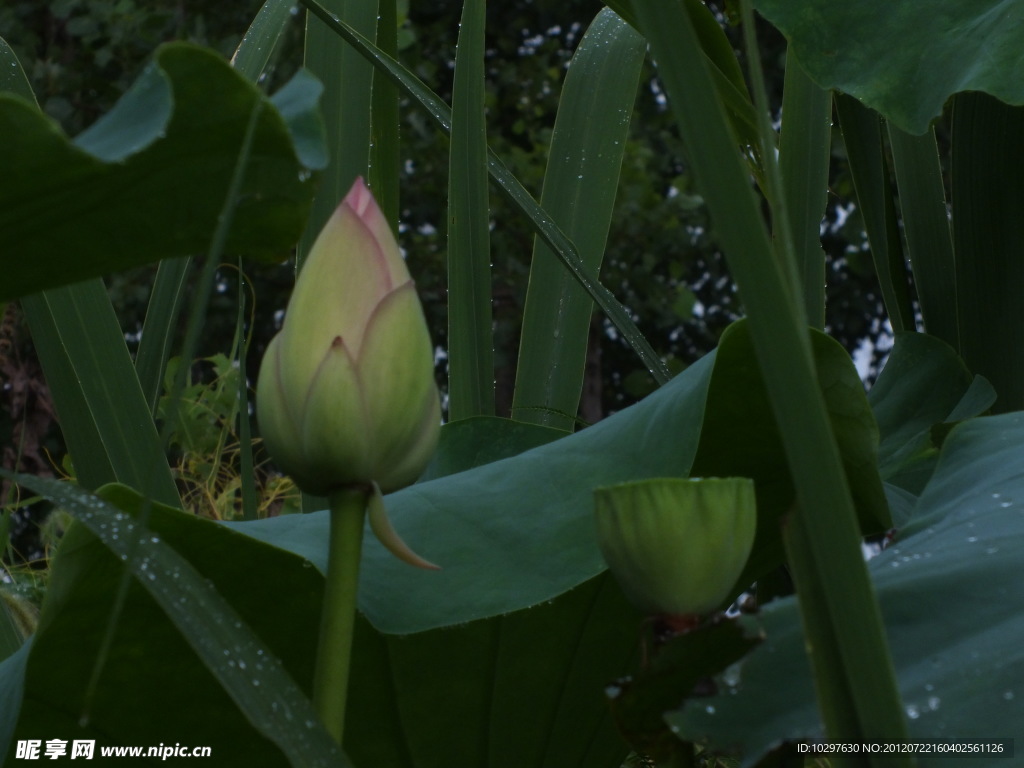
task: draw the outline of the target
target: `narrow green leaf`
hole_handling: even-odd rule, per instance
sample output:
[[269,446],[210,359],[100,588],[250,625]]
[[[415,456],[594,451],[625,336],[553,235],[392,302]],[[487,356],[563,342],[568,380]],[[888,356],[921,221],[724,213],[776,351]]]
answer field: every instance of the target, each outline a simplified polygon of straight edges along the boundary
[[[488,166],[491,176],[508,199],[528,217],[536,232],[553,251],[604,312],[659,383],[668,381],[670,374],[667,367],[654,351],[636,326],[625,307],[582,266],[576,247],[525,189],[496,155],[488,150]],[[299,0],[306,7],[399,87],[402,92],[420,104],[443,131],[450,134],[451,126],[450,110],[442,100],[406,69],[391,57],[385,54],[351,26],[337,19],[315,0]]]
[[[606,245],[628,131],[646,47],[644,39],[612,11],[605,9],[598,14],[579,44],[566,75],[552,137],[540,206],[577,246],[583,266],[589,273],[598,275]],[[580,402],[593,301],[554,257],[551,248],[538,239],[535,244],[525,305],[512,414],[518,420],[570,430]]]
[[892,328],[896,333],[915,330],[914,314],[908,284],[908,277],[882,135],[883,122],[879,115],[848,95],[835,93],[834,99],[859,207],[864,224],[883,298]]
[[448,291],[449,419],[453,421],[466,417],[494,415],[494,381],[491,261],[489,232],[490,220],[488,193],[484,66],[486,0],[466,0],[463,6],[456,57],[452,102],[449,172],[448,243]]
[[[370,154],[372,89],[373,69],[359,54],[340,42],[332,31],[311,14],[307,13],[304,64],[324,86],[321,108],[326,126],[329,163],[324,171],[299,248],[297,263],[298,269],[326,221],[346,194],[357,177],[367,177]],[[376,39],[378,0],[328,0],[329,9],[371,41]]]
[[[856,517],[834,437],[830,429],[812,365],[802,305],[792,293],[788,254],[782,253],[782,264],[775,259],[743,164],[732,144],[723,110],[701,55],[691,23],[679,4],[648,0],[634,0],[633,7],[647,37],[679,125],[699,187],[706,200],[749,318],[759,362],[781,431],[783,444],[796,487],[799,506],[812,545],[812,568],[825,593],[828,615],[844,666],[835,671],[848,677],[854,698],[843,705],[855,708],[858,726],[852,733],[830,733],[834,739],[901,737],[905,730],[879,611],[872,594],[861,552]],[[813,637],[811,643],[828,642],[828,637]]]
[[249,81],[256,82],[260,75],[265,70],[277,44],[289,21],[294,18],[293,10],[295,6],[293,0],[266,0],[241,40],[231,60],[232,66]]
[[[63,542],[61,555],[85,548],[94,536],[130,569],[136,583],[142,586],[170,620],[241,711],[261,733],[285,753],[292,765],[345,766],[350,764],[319,723],[314,708],[274,654],[208,580],[156,532],[137,521],[148,502],[124,487],[110,486],[98,497],[66,483],[30,476],[10,475],[16,482],[45,496],[71,513],[83,526],[71,529]],[[42,636],[65,612],[52,608],[45,610],[39,627]],[[153,510],[163,517],[174,514],[174,510],[159,507]],[[107,573],[116,582],[121,577]],[[96,628],[90,627],[90,639]]]
[[158,268],[147,309],[142,335],[135,361],[135,370],[151,413],[155,414],[157,404],[162,388],[166,366],[168,360],[182,303],[186,277],[191,261],[189,257],[163,260]]
[[95,488],[115,480],[117,473],[103,445],[102,438],[89,402],[79,383],[71,353],[64,345],[61,334],[43,294],[23,298],[21,305],[28,322],[33,342],[51,393],[68,454],[72,457],[76,479],[84,488]]
[[25,71],[15,53],[4,39],[0,36],[0,93],[8,92],[16,94],[35,103],[34,94]]
[[22,301],[79,480],[86,489],[117,480],[167,504],[178,504],[178,494],[153,421],[151,410],[136,375],[122,333],[101,280],[96,280],[69,287],[55,289]]
[[952,196],[956,261],[957,316],[962,356],[970,369],[990,380],[999,396],[994,409],[999,412],[1024,409],[1024,310],[1020,298],[1024,292],[1024,263],[1020,256],[1024,241],[1024,193],[1020,177],[1024,162],[1024,108],[1008,106],[984,94],[961,94],[954,102],[952,133]]
[[909,260],[914,277],[926,331],[944,341],[959,352],[960,347],[957,316],[957,275],[939,156],[933,129],[920,136],[913,136],[890,123],[889,133]]
[[825,324],[825,254],[821,244],[820,226],[825,212],[828,184],[831,132],[831,93],[818,86],[809,78],[792,50],[787,54],[782,112],[783,118],[779,150],[779,161],[797,262],[797,268],[801,278],[805,311],[810,325],[821,330]]
[[[265,98],[213,52],[180,42],[160,47],[152,63],[114,109],[72,142],[30,102],[10,94],[0,95],[0,143],[6,148],[0,168],[5,181],[0,190],[0,225],[7,245],[0,260],[5,272],[0,298],[11,298],[165,258],[186,255],[206,247],[233,169],[234,154],[222,150],[240,142],[254,104]],[[261,116],[253,165],[229,241],[230,250],[279,259],[292,246],[304,220],[312,190],[311,167],[301,162],[288,125],[276,109],[268,107]],[[315,89],[306,88],[303,117],[315,110]],[[292,121],[296,133],[308,133],[308,121]]]

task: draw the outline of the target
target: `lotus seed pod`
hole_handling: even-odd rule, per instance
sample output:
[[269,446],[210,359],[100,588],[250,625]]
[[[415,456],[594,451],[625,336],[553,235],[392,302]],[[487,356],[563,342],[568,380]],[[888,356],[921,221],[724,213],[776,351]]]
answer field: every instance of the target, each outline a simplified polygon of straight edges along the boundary
[[631,482],[595,490],[597,538],[603,556],[627,598],[638,608],[650,614],[690,615],[706,613],[717,609],[728,596],[745,565],[753,543],[756,527],[756,507],[753,481],[745,478],[678,479],[672,478]]

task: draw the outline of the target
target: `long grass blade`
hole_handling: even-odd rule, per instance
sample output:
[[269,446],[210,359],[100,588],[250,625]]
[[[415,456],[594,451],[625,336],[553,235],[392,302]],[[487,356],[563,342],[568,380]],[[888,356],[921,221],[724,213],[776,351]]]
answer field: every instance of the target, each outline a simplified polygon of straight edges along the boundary
[[[847,741],[905,736],[903,716],[881,620],[862,557],[856,517],[835,440],[828,423],[811,358],[802,304],[792,293],[784,261],[793,259],[789,254],[776,261],[745,166],[732,144],[724,111],[700,53],[692,25],[680,5],[652,0],[634,0],[633,7],[650,45],[681,130],[690,163],[710,211],[749,317],[757,354],[780,429],[789,466],[797,488],[798,512],[812,547],[804,566],[815,576],[825,598],[821,619],[833,628],[826,636],[812,635],[809,643],[832,642],[842,666],[825,672],[843,675],[852,695],[835,703],[853,715],[851,719],[830,723],[830,738]],[[843,724],[852,720],[858,726],[849,732]],[[745,17],[750,24],[749,6],[744,4]]]
[[232,66],[251,81],[256,82],[269,63],[280,38],[289,21],[294,18],[293,10],[295,6],[294,0],[266,0],[240,42],[232,58]]
[[956,269],[940,160],[933,128],[921,136],[914,136],[889,123],[888,128],[906,240],[907,254],[913,273],[925,329],[931,335],[939,337],[959,352],[960,346],[958,331]]
[[181,503],[146,399],[140,385],[117,320],[102,282],[98,279],[57,289],[24,299],[22,303],[61,422],[61,426],[80,481],[88,489],[112,481],[124,483],[161,502],[172,505]]
[[884,301],[893,331],[898,332],[916,330],[900,233],[882,135],[882,118],[849,95],[836,93],[834,99],[856,194]]
[[791,48],[787,53],[782,114],[783,120],[779,146],[779,160],[786,201],[807,318],[811,326],[823,330],[825,322],[825,256],[820,237],[820,227],[825,211],[828,182],[831,130],[831,93],[813,83]]
[[[488,150],[488,169],[492,178],[510,201],[527,216],[537,233],[605,313],[658,382],[664,384],[671,376],[667,367],[643,336],[625,308],[582,264],[576,247],[525,189],[493,151]],[[369,61],[407,96],[420,104],[439,127],[447,134],[451,132],[451,115],[449,107],[417,78],[391,57],[387,55],[350,25],[338,19],[315,0],[299,0],[302,4]]]
[[448,245],[448,312],[449,420],[494,414],[494,381],[487,155],[485,112],[484,63],[485,0],[464,0],[456,57],[452,102],[449,171]]
[[0,36],[0,92],[13,92],[35,102],[34,94],[27,76],[21,64],[14,51],[4,39]]
[[[566,75],[552,137],[540,206],[577,246],[584,268],[596,276],[602,263],[618,184],[618,179],[647,42],[613,11],[607,8],[599,13],[581,40]],[[555,258],[550,247],[538,239],[535,243],[523,321],[512,418],[572,431],[581,394],[593,301]]]
[[[342,43],[332,31],[313,14],[307,14],[304,64],[324,85],[321,107],[326,125],[330,163],[322,174],[322,181],[299,249],[297,269],[301,269],[301,264],[323,226],[358,176],[368,177],[370,153],[373,68],[358,53]],[[328,0],[328,9],[370,41],[376,40],[378,0]]]
[[189,257],[164,260],[159,265],[147,308],[142,335],[135,361],[135,370],[151,413],[155,414],[164,376],[184,293],[185,281],[191,261]]
[[989,379],[999,395],[994,410],[1002,412],[1024,409],[1024,327],[1024,260],[1020,259],[1024,235],[1024,190],[1020,177],[1024,162],[1024,110],[980,93],[958,94],[954,103],[952,134],[952,195],[956,260],[957,314],[961,354],[970,370]]

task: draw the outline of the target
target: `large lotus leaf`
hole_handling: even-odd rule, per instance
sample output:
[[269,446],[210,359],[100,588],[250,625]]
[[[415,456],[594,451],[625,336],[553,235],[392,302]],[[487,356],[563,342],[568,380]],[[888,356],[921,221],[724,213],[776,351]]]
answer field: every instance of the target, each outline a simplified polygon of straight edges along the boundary
[[[345,748],[357,764],[401,767],[561,765],[620,766],[628,750],[612,724],[603,695],[604,683],[632,663],[641,618],[626,602],[613,580],[604,574],[542,606],[454,628],[401,637],[385,637],[360,619],[353,655],[351,700]],[[245,671],[254,686],[271,682],[263,666],[268,656],[226,649],[213,674],[182,633],[209,633],[211,626],[184,628],[153,600],[154,585],[131,584],[93,701],[86,709],[83,698],[122,575],[122,560],[77,523],[62,541],[38,634],[33,642],[0,665],[0,752],[10,755],[18,739],[94,739],[98,746],[189,743],[211,746],[217,766],[286,766],[280,751],[248,721],[218,683],[224,663]],[[204,520],[159,505],[150,510],[149,532],[188,560],[308,692],[311,685],[323,580],[308,561]],[[181,590],[187,574],[164,572],[145,559],[137,574]],[[105,492],[137,516],[142,504],[135,493],[121,486]],[[281,702],[271,725],[299,733],[305,724],[286,720],[294,710]],[[201,597],[187,590],[174,600],[176,613],[197,611]],[[99,534],[117,539],[118,531],[108,524]]]
[[938,446],[935,438],[945,436],[941,433],[933,434],[937,425],[949,424],[981,414],[995,402],[995,392],[985,378],[972,376],[954,350],[939,338],[910,332],[896,335],[894,347],[868,397],[875,414],[881,436],[879,448],[879,468],[884,479],[915,494],[921,491],[934,469]]
[[629,750],[613,725],[603,691],[606,684],[635,663],[641,617],[628,605],[614,581],[605,573],[573,590],[537,607],[464,625],[399,636],[380,634],[363,620],[357,627],[351,696],[358,706],[350,707],[345,748],[357,765],[415,768],[447,768],[453,765],[510,768],[525,766],[585,766],[619,768]]
[[1010,104],[1024,104],[1024,2],[1020,0],[907,0],[897,3],[875,0],[848,3],[843,0],[755,0],[754,6],[786,35],[805,68],[819,85],[852,94],[902,128],[917,135],[925,132],[930,121],[940,114],[948,97],[960,91],[984,91]]
[[[753,342],[746,321],[731,325],[722,337],[709,391],[698,451],[691,472],[694,476],[740,476],[755,479],[757,498],[757,536],[750,561],[738,580],[738,589],[743,589],[781,563],[783,558],[780,521],[795,501],[795,489],[786,462],[782,441],[755,355]],[[847,352],[832,338],[820,332],[810,333],[818,377],[863,529],[867,532],[878,532],[890,527],[885,496],[877,469],[878,430],[861,382]]]
[[12,298],[161,259],[207,251],[225,202],[251,115],[259,112],[226,250],[264,258],[284,259],[302,231],[315,187],[312,171],[325,166],[323,131],[316,104],[322,86],[308,73],[301,72],[270,101],[213,51],[182,43],[162,45],[142,75],[109,113],[72,141],[28,99],[8,93],[0,94],[0,144],[5,148],[0,163],[0,230],[5,234],[0,259],[4,274],[0,299]]
[[[385,498],[395,529],[417,553],[442,567],[430,573],[409,567],[392,556],[371,536],[367,537],[360,588],[360,608],[377,628],[389,633],[409,633],[458,624],[543,603],[599,574],[605,567],[597,546],[593,522],[592,490],[600,485],[641,477],[686,476],[696,447],[707,384],[716,356],[711,353],[642,402],[580,432],[515,456],[409,487]],[[234,524],[237,530],[293,551],[325,568],[328,515],[323,512]]]
[[[71,487],[69,494],[46,492],[78,516],[91,517],[105,544],[87,526],[75,523],[64,536],[56,556],[37,632],[23,650],[6,661],[0,681],[0,701],[6,702],[0,722],[0,737],[17,717],[11,740],[0,740],[0,755],[12,756],[17,739],[93,739],[99,748],[120,745],[188,744],[209,746],[218,766],[288,766],[280,744],[305,765],[340,766],[329,737],[317,726],[315,713],[303,693],[285,689],[274,681],[287,674],[310,690],[323,580],[317,570],[297,557],[185,513],[154,504],[133,570],[147,585],[131,580],[93,697],[87,699],[86,692],[118,592],[128,552],[128,517]],[[124,487],[109,487],[105,493],[137,517],[141,504],[138,495]],[[213,584],[230,606],[227,613],[205,594]],[[219,682],[229,679],[237,686],[231,695]],[[249,642],[248,627],[258,635],[258,646]],[[241,712],[239,695],[252,722]]]
[[442,428],[437,451],[418,482],[423,482],[469,470],[498,460],[515,456],[529,449],[552,442],[569,434],[563,430],[501,418],[480,416],[467,418],[446,424]]
[[[870,561],[869,568],[883,614],[911,737],[989,738],[1024,737],[1024,590],[1019,589],[1021,554],[1024,549],[1024,463],[1020,460],[1024,438],[1024,413],[993,417],[981,417],[957,426],[945,441],[935,473],[918,500],[910,523],[895,544]],[[681,737],[707,741],[716,748],[743,753],[742,766],[753,766],[761,755],[783,740],[822,736],[796,601],[790,597],[766,606],[759,619],[767,639],[731,675],[720,696],[666,715]],[[958,761],[963,765],[990,765],[992,758]]]
[[[764,555],[756,564],[758,574],[781,562],[782,552],[775,523],[793,500],[780,444],[744,320],[725,333],[719,347],[640,403],[582,431],[515,456],[410,487],[386,498],[394,525],[414,550],[443,569],[428,573],[407,567],[370,538],[366,543],[359,606],[375,626],[388,633],[418,632],[509,612],[542,603],[596,576],[606,568],[595,541],[592,492],[595,487],[639,478],[687,476],[697,455],[701,474],[752,476],[769,487],[759,495],[759,516],[768,521],[760,533]],[[815,333],[813,345],[823,390],[862,515],[876,521],[885,515],[885,499],[876,469],[877,434],[860,381],[846,351],[822,334]],[[326,512],[236,524],[244,533],[292,550],[325,567],[328,520]]]

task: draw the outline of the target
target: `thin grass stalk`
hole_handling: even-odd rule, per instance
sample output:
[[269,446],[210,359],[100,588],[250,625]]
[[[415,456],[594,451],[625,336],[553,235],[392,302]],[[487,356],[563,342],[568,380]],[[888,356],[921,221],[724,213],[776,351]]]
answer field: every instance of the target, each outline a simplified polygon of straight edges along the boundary
[[906,241],[907,255],[913,273],[925,329],[930,334],[941,339],[960,352],[957,315],[956,268],[939,154],[933,129],[920,136],[913,136],[890,124],[888,129]]
[[1024,289],[1024,262],[1021,258],[1021,246],[1024,241],[1024,196],[1020,176],[1024,161],[1024,110],[982,93],[966,93],[956,96],[953,108],[951,174],[955,224],[953,231],[956,256],[957,316],[961,355],[970,370],[989,379],[999,395],[993,410],[998,413],[1024,409],[1024,357],[1019,353],[1024,346],[1024,307],[1020,298]]
[[[617,192],[619,176],[647,42],[612,10],[604,9],[591,23],[572,58],[562,89],[544,179],[541,206],[576,244],[585,269],[598,275],[603,260]],[[524,311],[512,414],[515,419],[572,431],[582,392],[593,307],[592,299],[554,257],[550,248],[539,238],[535,240]]]
[[236,337],[240,342],[238,349],[238,421],[241,494],[243,519],[254,520],[258,517],[258,496],[255,481],[255,468],[249,410],[249,390],[247,376],[247,355],[250,341],[246,338],[246,288],[242,257],[238,258],[238,291],[236,325]]
[[490,261],[489,213],[485,111],[484,64],[485,0],[464,0],[457,48],[453,89],[449,167],[448,248],[448,362],[449,372],[448,415],[449,421],[475,416],[493,416],[495,406],[493,349],[492,284]]
[[844,94],[836,93],[834,99],[855,190],[857,203],[861,213],[884,303],[894,332],[915,331],[915,322],[908,282],[908,277],[883,139],[883,121],[880,115],[866,107],[856,99]]
[[826,206],[829,168],[831,129],[831,92],[821,88],[811,80],[791,48],[787,53],[782,114],[782,126],[779,147],[779,161],[801,287],[806,316],[811,327],[823,329],[825,324],[825,254],[821,244],[820,229]]
[[275,53],[280,36],[288,24],[294,17],[292,10],[294,6],[294,0],[266,0],[240,42],[231,60],[232,66],[252,82],[257,82],[260,74],[264,72]]

